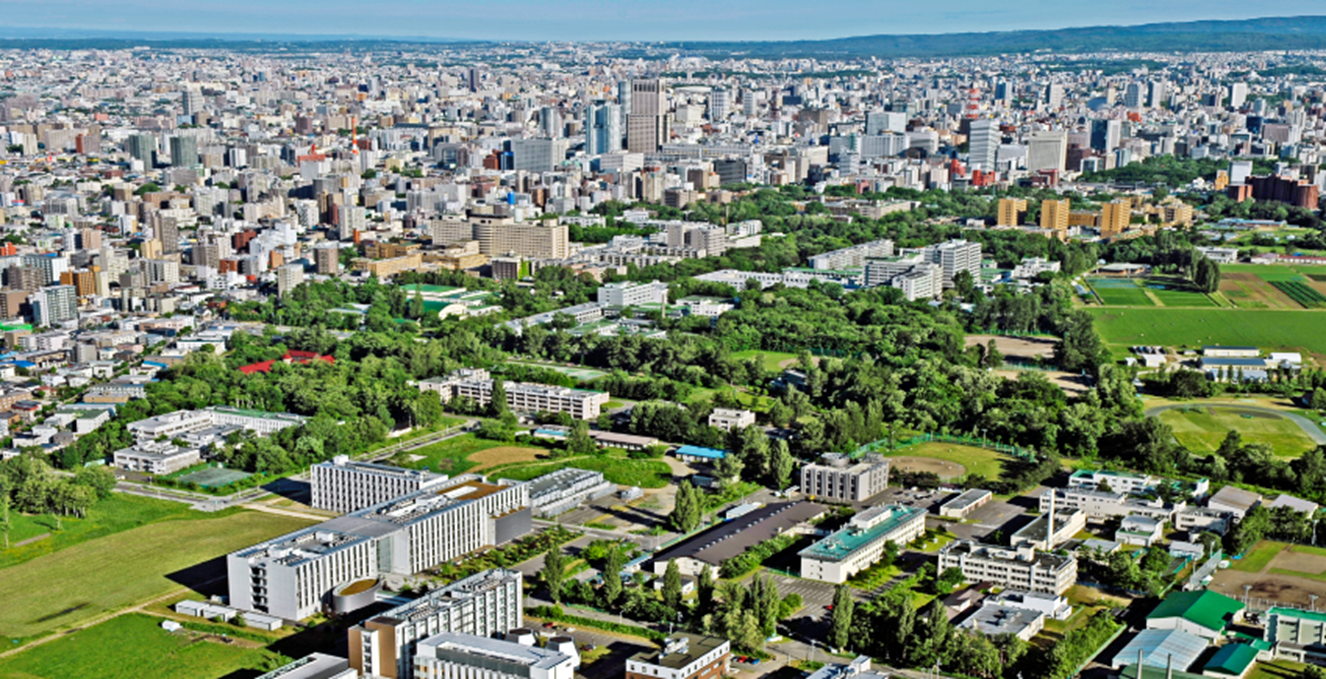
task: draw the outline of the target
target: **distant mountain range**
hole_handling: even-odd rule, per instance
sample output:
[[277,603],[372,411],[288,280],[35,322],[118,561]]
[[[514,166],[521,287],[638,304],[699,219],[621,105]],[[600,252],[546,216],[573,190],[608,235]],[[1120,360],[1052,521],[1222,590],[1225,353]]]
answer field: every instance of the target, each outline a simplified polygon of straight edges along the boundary
[[[716,41],[649,42],[648,51],[655,55],[667,51],[714,56],[857,58],[874,56],[883,58],[914,57],[972,56],[1039,52],[1074,53],[1117,51],[1172,52],[1294,50],[1326,49],[1326,16],[1300,16],[1221,21],[1170,22],[1128,26],[1101,26],[1047,30],[864,36],[824,40],[724,42]],[[84,48],[111,49],[139,45],[167,48],[208,47],[242,49],[266,49],[284,45],[295,49],[388,48],[393,45],[419,45],[484,41],[428,37],[273,34],[222,34],[43,28],[0,27],[0,48],[40,47],[57,49]]]

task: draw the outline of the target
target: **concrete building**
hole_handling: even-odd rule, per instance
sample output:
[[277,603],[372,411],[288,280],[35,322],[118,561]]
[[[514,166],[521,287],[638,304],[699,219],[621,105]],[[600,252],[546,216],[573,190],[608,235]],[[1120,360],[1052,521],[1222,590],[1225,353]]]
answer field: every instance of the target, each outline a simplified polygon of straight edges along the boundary
[[201,461],[201,451],[197,448],[177,446],[169,441],[141,441],[130,447],[113,452],[113,465],[122,469],[156,475],[170,474],[197,464]]
[[1085,512],[1088,520],[1095,521],[1131,515],[1143,515],[1167,522],[1172,522],[1175,514],[1187,505],[1181,502],[1176,504],[1167,503],[1161,500],[1146,500],[1131,498],[1126,493],[1120,493],[1079,488],[1048,489],[1039,496],[1040,511],[1048,511],[1052,503],[1060,509],[1078,509]]
[[1017,226],[1021,225],[1023,216],[1026,214],[1028,206],[1026,199],[1014,198],[1002,198],[998,200],[997,211],[997,219],[996,224],[999,226]]
[[987,602],[956,625],[958,629],[973,630],[987,636],[996,636],[1002,634],[1010,634],[1028,642],[1044,628],[1046,617],[1042,612],[1024,608],[1011,607]]
[[627,660],[625,679],[720,679],[728,674],[730,655],[730,642],[724,639],[685,634],[677,634],[665,640],[661,650],[642,652]]
[[1045,170],[1056,171],[1062,173],[1065,169],[1066,165],[1068,141],[1066,130],[1035,132],[1029,140],[1026,162],[1026,169],[1033,173]]
[[276,271],[276,277],[278,296],[283,297],[304,282],[304,268],[302,264],[296,264],[292,263],[278,267]]
[[414,652],[417,642],[442,633],[453,632],[487,637],[521,627],[523,623],[522,592],[522,574],[518,571],[497,569],[482,572],[429,592],[423,596],[367,620],[348,629],[349,665],[367,677],[382,677],[390,679],[408,679],[413,676]]
[[879,561],[885,551],[887,543],[891,542],[901,549],[925,533],[925,512],[918,508],[895,505],[873,507],[854,516],[848,525],[799,552],[801,577],[840,584]]
[[991,491],[982,489],[969,489],[941,505],[939,515],[945,517],[959,519],[964,519],[974,510],[986,504],[992,499],[993,495]]
[[1052,229],[1058,232],[1066,232],[1069,227],[1069,218],[1071,210],[1071,204],[1069,200],[1043,200],[1041,207],[1039,224],[1042,229]]
[[606,481],[602,472],[568,468],[548,473],[529,482],[529,495],[534,514],[540,517],[548,517],[555,516],[578,506],[584,502],[605,497],[616,491],[616,485]]
[[417,642],[413,657],[413,678],[419,679],[573,679],[577,658],[554,650],[510,641],[463,633],[444,632]]
[[1014,590],[1004,590],[988,600],[993,603],[1008,607],[1025,609],[1037,611],[1052,619],[1061,620],[1067,620],[1072,614],[1073,608],[1065,597],[1039,592],[1034,592]]
[[1115,532],[1114,541],[1124,544],[1149,547],[1157,543],[1162,539],[1165,522],[1149,516],[1135,515],[1130,515],[1122,517],[1120,526]]
[[615,307],[637,306],[647,304],[668,305],[668,284],[657,281],[647,283],[621,282],[604,284],[597,290],[597,300],[600,305]]
[[968,582],[989,581],[1002,587],[1061,595],[1077,582],[1077,561],[1073,557],[1037,552],[1029,547],[1012,549],[959,539],[944,546],[938,554],[938,573],[951,568],[959,568]]
[[669,561],[675,561],[682,575],[697,577],[707,565],[717,574],[723,561],[741,554],[752,547],[789,532],[804,529],[809,522],[823,515],[827,507],[813,502],[798,501],[772,503],[712,527],[656,553],[653,557],[653,568],[655,575],[664,575]]
[[903,249],[903,255],[920,255],[922,260],[936,264],[942,268],[943,288],[952,288],[954,277],[959,271],[967,271],[972,277],[973,282],[979,282],[982,254],[981,244],[959,239],[955,239],[946,242],[917,249]]
[[230,606],[293,620],[304,619],[322,610],[349,605],[333,596],[337,588],[390,575],[409,576],[482,547],[501,544],[528,532],[530,524],[528,489],[525,485],[503,486],[485,483],[476,476],[466,476],[376,505],[229,554],[227,560]]
[[715,408],[708,418],[708,425],[727,431],[746,428],[755,424],[756,417],[754,412],[742,409]]
[[811,268],[819,270],[837,270],[864,268],[867,258],[886,258],[894,255],[894,244],[892,240],[883,239],[860,244],[850,247],[814,255],[809,258],[809,264]]
[[1068,478],[1068,487],[1092,490],[1105,490],[1109,492],[1132,494],[1140,494],[1154,491],[1162,480],[1151,475],[1120,471],[1100,470],[1077,470]]
[[473,240],[479,243],[479,253],[490,257],[512,255],[533,259],[566,259],[569,255],[569,231],[567,225],[554,222],[519,222],[506,214],[490,214],[471,212],[464,218],[446,218],[433,221],[431,225],[432,242],[436,245],[446,245]]
[[863,461],[854,463],[845,455],[828,453],[821,457],[822,463],[808,464],[802,467],[800,478],[800,491],[812,499],[840,503],[861,502],[881,492],[887,487],[890,465],[888,459],[877,456],[868,456]]
[[339,455],[330,460],[314,465],[310,468],[311,506],[318,509],[347,513],[385,502],[394,498],[445,483],[449,476],[434,474],[427,471],[409,469],[373,463],[352,461],[347,455]]
[[1262,502],[1262,498],[1259,494],[1228,485],[1215,492],[1207,501],[1207,508],[1214,511],[1227,513],[1237,521],[1242,520],[1248,511]]
[[[1035,517],[1032,521],[1018,530],[1011,536],[1010,543],[1015,546],[1028,546],[1038,550],[1050,551],[1068,542],[1078,533],[1085,530],[1087,515],[1082,510],[1062,508],[1058,510],[1052,509],[1048,512]],[[1053,531],[1049,528],[1053,521]]]
[[173,438],[210,427],[227,425],[241,427],[262,436],[268,436],[287,427],[303,425],[307,417],[286,413],[276,413],[223,406],[213,406],[202,410],[190,411],[177,411],[131,423],[125,427],[139,442],[152,440],[162,437]]
[[667,112],[666,93],[662,81],[657,79],[634,79],[629,82],[631,92],[627,122],[627,151],[634,153],[653,153],[670,141],[670,128]]
[[337,275],[340,271],[340,248],[332,244],[323,244],[314,248],[315,269],[317,274],[322,275]]
[[1296,662],[1326,665],[1326,613],[1281,607],[1272,607],[1266,614],[1267,623],[1265,639],[1272,644],[1275,658],[1286,658]]
[[[549,385],[504,381],[509,409],[516,412],[537,413],[567,413],[576,419],[595,420],[600,414],[602,406],[611,398],[607,392],[583,390]],[[450,396],[444,394],[444,400],[454,397],[465,397],[484,407],[492,401],[493,381],[483,370],[477,372],[484,372],[483,376],[467,377],[449,382]]]
[[32,312],[33,325],[39,327],[48,327],[78,319],[78,306],[76,289],[74,285],[51,285],[35,290],[27,300]]
[[256,679],[356,679],[360,674],[349,666],[348,662],[345,658],[319,653],[313,653],[257,677]]

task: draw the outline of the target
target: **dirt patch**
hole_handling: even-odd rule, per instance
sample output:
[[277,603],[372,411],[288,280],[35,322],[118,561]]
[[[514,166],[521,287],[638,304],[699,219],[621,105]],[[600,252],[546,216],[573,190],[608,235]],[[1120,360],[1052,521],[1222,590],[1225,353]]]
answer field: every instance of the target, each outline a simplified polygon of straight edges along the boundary
[[993,339],[1000,353],[1009,358],[1033,359],[1052,356],[1056,339],[1046,337],[1013,337],[993,335],[967,335],[964,340],[965,346],[986,345]]
[[[778,367],[784,370],[794,368],[798,365],[799,359],[795,358],[783,359],[778,363]],[[819,365],[823,358],[819,356],[812,356],[810,359],[813,365]]]
[[509,446],[501,446],[476,452],[468,456],[469,460],[478,463],[476,467],[467,471],[471,473],[499,465],[510,463],[525,463],[547,458],[546,451],[540,449]]
[[1222,281],[1258,282],[1260,280],[1255,273],[1226,273],[1222,272],[1221,277]]
[[[1326,596],[1326,582],[1315,580],[1310,578],[1270,573],[1246,573],[1228,569],[1218,571],[1212,584],[1212,590],[1240,600],[1244,599],[1245,593],[1244,586],[1248,584],[1252,588],[1247,591],[1248,603],[1254,610],[1264,610],[1271,606],[1285,604],[1307,608],[1312,602],[1310,595]],[[1277,557],[1273,564],[1273,568],[1278,563],[1281,557]]]
[[1326,557],[1307,553],[1302,553],[1286,550],[1277,555],[1270,564],[1271,569],[1280,569],[1316,575],[1326,572]]
[[893,470],[912,472],[927,472],[935,474],[940,478],[946,480],[962,477],[966,472],[966,468],[960,464],[934,458],[909,456],[889,457]]
[[[1080,375],[1061,371],[1042,371],[1038,373],[1070,395],[1076,395],[1084,393],[1090,390],[1091,386],[1086,378]],[[1023,371],[1011,370],[995,370],[995,374],[1015,381]]]

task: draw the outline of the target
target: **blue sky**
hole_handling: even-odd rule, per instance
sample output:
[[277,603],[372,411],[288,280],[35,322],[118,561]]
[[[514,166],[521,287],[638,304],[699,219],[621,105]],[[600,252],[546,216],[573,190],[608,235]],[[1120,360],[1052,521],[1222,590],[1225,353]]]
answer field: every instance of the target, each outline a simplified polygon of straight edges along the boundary
[[1002,0],[942,0],[933,3],[914,0],[833,0],[825,3],[802,0],[467,0],[114,0],[0,0],[9,26],[223,33],[402,35],[504,40],[727,40],[816,39],[888,33],[934,33],[1028,29],[1209,19],[1232,19],[1326,13],[1322,0],[1279,0],[1268,5],[1243,0]]

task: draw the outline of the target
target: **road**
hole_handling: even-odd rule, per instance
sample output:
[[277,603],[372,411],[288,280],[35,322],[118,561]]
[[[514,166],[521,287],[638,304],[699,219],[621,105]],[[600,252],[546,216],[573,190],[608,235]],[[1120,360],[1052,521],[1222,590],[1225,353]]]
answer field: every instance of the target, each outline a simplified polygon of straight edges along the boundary
[[1312,420],[1297,414],[1255,405],[1227,404],[1216,404],[1195,402],[1191,404],[1170,404],[1152,407],[1143,412],[1148,416],[1156,416],[1163,411],[1196,407],[1203,408],[1246,411],[1275,415],[1289,419],[1299,426],[1307,436],[1319,445],[1326,445],[1326,432]]

